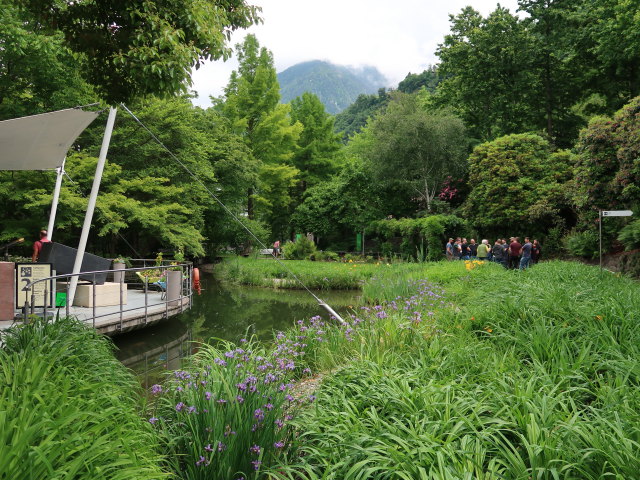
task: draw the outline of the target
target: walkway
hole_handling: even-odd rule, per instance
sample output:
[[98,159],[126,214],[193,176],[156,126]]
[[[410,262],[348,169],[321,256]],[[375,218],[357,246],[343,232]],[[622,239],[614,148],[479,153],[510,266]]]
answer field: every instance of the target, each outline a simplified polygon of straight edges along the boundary
[[[127,292],[128,302],[121,309],[120,305],[96,307],[94,320],[94,309],[82,307],[69,307],[70,316],[75,317],[95,327],[98,332],[107,335],[113,335],[154,324],[162,320],[181,313],[190,308],[190,300],[187,296],[171,301],[163,301],[161,292],[147,292],[146,297],[147,304],[145,308],[145,291],[132,289]],[[20,324],[20,320],[13,321],[0,321],[0,330],[5,329],[14,324]],[[64,316],[67,309],[62,308],[50,309],[48,315],[57,315]],[[43,309],[38,309],[41,316]]]

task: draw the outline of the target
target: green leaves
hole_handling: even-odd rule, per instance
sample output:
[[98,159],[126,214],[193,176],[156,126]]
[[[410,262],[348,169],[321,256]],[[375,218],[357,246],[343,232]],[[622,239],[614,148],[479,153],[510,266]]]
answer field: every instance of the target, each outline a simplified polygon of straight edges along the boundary
[[400,192],[405,202],[413,200],[431,210],[431,204],[448,175],[457,175],[465,170],[465,160],[467,141],[464,125],[461,120],[450,114],[439,112],[428,112],[421,106],[419,96],[396,93],[385,111],[374,118],[368,127],[361,135],[370,141],[361,143],[360,153],[366,160],[370,167],[371,175],[384,185],[401,187]]
[[523,225],[527,225],[529,235],[534,231],[543,231],[559,221],[558,214],[559,210],[570,205],[566,184],[571,177],[572,168],[575,158],[568,152],[553,152],[548,142],[539,136],[531,134],[505,136],[477,146],[469,158],[469,184],[471,191],[463,207],[465,214],[473,218],[475,225],[496,233],[503,231],[520,231]]
[[141,407],[137,381],[114,357],[107,340],[75,320],[59,319],[54,323],[38,320],[3,333],[3,347],[0,351],[0,377],[3,387],[0,391],[0,460],[0,472],[7,478],[114,479],[156,479],[166,476],[160,465],[163,460],[159,454],[159,442],[152,434],[150,425],[139,417]]
[[65,42],[78,56],[84,78],[94,86],[104,100],[109,103],[126,102],[134,98],[150,94],[167,95],[184,92],[191,81],[191,68],[205,60],[227,58],[230,54],[228,39],[230,32],[239,28],[246,28],[260,21],[259,9],[241,0],[205,2],[189,2],[136,0],[132,2],[110,2],[95,0],[79,3],[61,3],[50,0],[35,0],[21,2],[36,20],[53,33],[62,32]]

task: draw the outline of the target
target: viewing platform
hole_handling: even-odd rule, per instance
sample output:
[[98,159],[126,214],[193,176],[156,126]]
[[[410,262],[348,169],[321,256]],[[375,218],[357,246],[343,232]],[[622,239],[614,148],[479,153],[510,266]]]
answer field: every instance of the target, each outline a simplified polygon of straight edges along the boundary
[[[50,318],[63,317],[74,317],[93,327],[100,333],[110,336],[155,324],[190,309],[192,305],[193,285],[193,265],[189,262],[174,263],[164,262],[157,266],[152,259],[131,260],[132,265],[143,265],[129,268],[116,264],[113,269],[84,272],[77,274],[54,275],[39,278],[35,277],[18,291],[18,286],[27,281],[20,277],[20,270],[43,264],[22,264],[2,263],[1,276],[6,283],[10,269],[17,282],[13,282],[12,294],[16,297],[13,303],[13,320],[6,313],[0,323],[0,330],[22,322],[31,315]],[[71,288],[71,280],[75,276],[80,277],[72,306],[67,302]],[[36,268],[23,272],[33,275]],[[5,288],[5,294],[10,290]]]

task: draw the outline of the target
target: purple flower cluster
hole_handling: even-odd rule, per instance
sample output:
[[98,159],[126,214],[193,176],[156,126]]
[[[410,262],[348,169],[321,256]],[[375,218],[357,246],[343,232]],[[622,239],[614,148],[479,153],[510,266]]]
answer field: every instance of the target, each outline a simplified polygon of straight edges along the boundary
[[[170,417],[175,417],[175,422],[164,418],[160,424],[186,429],[184,433],[194,439],[194,445],[201,445],[192,458],[197,467],[218,468],[221,459],[237,457],[231,450],[242,443],[229,437],[237,434],[245,441],[273,438],[266,446],[254,444],[242,454],[244,464],[235,466],[237,472],[252,468],[257,472],[271,449],[272,455],[284,448],[289,434],[287,426],[298,406],[317,401],[313,394],[295,398],[295,376],[311,376],[313,371],[304,364],[305,355],[310,355],[317,346],[325,341],[328,334],[334,335],[337,327],[348,341],[356,340],[362,328],[380,321],[408,321],[408,325],[431,324],[436,310],[446,304],[443,291],[426,281],[418,281],[411,285],[416,293],[406,298],[399,297],[384,304],[367,307],[338,324],[334,320],[327,323],[319,316],[297,322],[296,328],[287,333],[280,332],[276,335],[274,348],[267,353],[258,354],[251,351],[252,343],[242,339],[242,348],[234,348],[218,354],[201,372],[176,371],[171,385],[150,387],[152,395],[169,395],[175,406]],[[148,420],[154,425],[159,419],[154,416]]]

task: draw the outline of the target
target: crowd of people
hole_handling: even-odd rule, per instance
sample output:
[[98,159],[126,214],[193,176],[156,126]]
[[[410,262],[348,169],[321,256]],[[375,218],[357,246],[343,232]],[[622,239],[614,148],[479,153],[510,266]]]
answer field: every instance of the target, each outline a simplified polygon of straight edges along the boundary
[[534,239],[532,243],[529,237],[524,237],[524,243],[520,243],[519,237],[511,237],[509,243],[504,239],[497,239],[493,246],[484,238],[479,245],[473,238],[468,243],[466,238],[457,237],[456,239],[450,238],[446,246],[446,256],[448,260],[479,260],[492,261],[502,264],[505,268],[514,269],[525,269],[531,265],[536,263],[540,260],[542,251],[539,241]]

